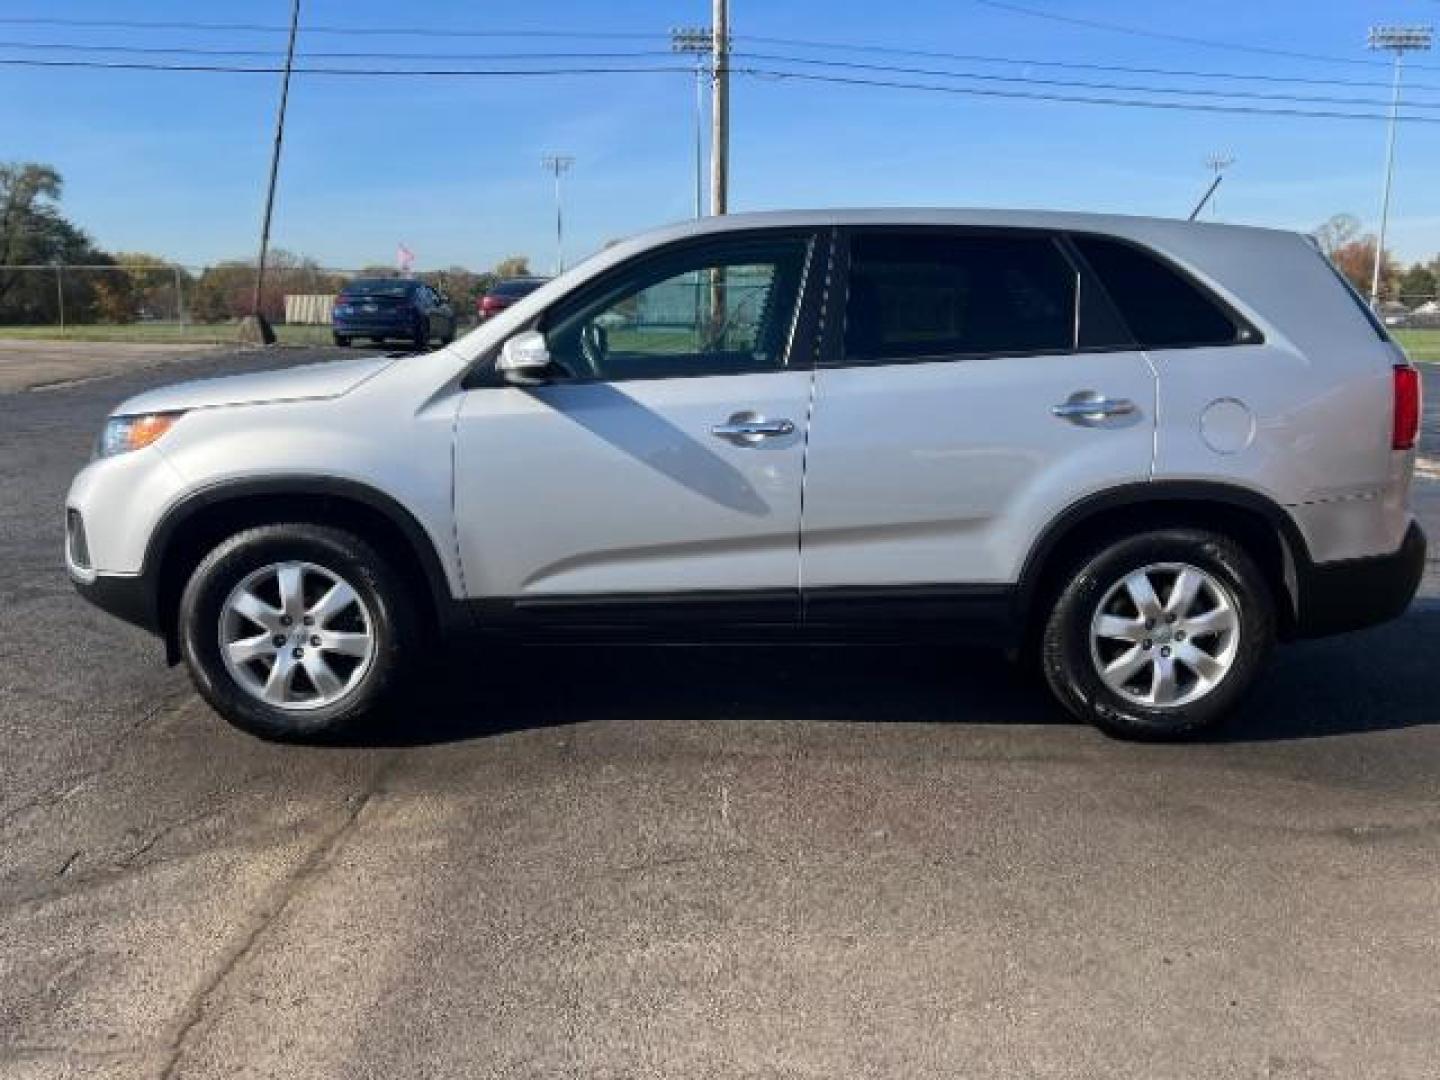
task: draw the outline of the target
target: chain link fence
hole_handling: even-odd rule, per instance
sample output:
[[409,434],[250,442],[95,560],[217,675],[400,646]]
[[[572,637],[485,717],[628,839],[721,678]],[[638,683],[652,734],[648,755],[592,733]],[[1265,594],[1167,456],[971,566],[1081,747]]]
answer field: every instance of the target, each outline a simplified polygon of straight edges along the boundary
[[[240,262],[200,266],[157,264],[0,266],[0,338],[231,344],[238,341],[240,320],[252,313],[256,273],[254,265]],[[323,344],[331,342],[331,314],[335,298],[346,282],[360,275],[359,271],[283,265],[267,266],[259,307],[273,326],[280,344]],[[450,295],[461,327],[474,320],[475,300],[492,276],[456,270],[415,275]]]
[[[101,341],[231,344],[238,342],[240,321],[253,310],[255,265],[241,261],[198,266],[157,262],[144,264],[0,266],[0,339],[57,339]],[[282,344],[315,345],[331,343],[331,314],[335,298],[346,282],[361,275],[362,271],[324,268],[308,264],[267,266],[260,306]],[[1377,313],[1415,360],[1440,361],[1440,296],[1405,294],[1381,301]],[[449,296],[462,329],[474,322],[477,299],[495,279],[494,275],[457,269],[415,274]],[[364,271],[362,276],[376,276],[374,268]]]

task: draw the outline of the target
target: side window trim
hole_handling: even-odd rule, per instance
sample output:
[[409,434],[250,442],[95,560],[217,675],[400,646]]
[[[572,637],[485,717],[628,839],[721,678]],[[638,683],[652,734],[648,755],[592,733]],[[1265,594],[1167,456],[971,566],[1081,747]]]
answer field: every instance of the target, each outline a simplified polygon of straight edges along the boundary
[[[1056,233],[1056,242],[1077,273],[1078,291],[1076,306],[1077,325],[1074,354],[1101,354],[1115,352],[1139,351],[1140,347],[1133,333],[1099,277],[1077,248],[1069,232]],[[1106,320],[1123,336],[1123,340],[1097,345],[1081,345],[1084,336],[1087,306],[1093,318]]]
[[[1073,254],[1060,231],[1043,227],[972,226],[923,223],[913,224],[847,225],[836,230],[835,250],[831,260],[832,286],[827,289],[825,323],[818,366],[826,368],[878,367],[934,363],[956,363],[980,359],[1058,357],[1100,352],[1133,351],[1136,346],[1079,347],[1078,338],[1082,294],[1089,271]],[[851,359],[846,352],[846,324],[851,276],[851,254],[854,237],[868,233],[889,233],[992,237],[1015,236],[1048,238],[1076,276],[1074,329],[1067,349],[1018,350],[1014,349],[967,352],[946,352],[917,356],[882,357],[871,359]]]

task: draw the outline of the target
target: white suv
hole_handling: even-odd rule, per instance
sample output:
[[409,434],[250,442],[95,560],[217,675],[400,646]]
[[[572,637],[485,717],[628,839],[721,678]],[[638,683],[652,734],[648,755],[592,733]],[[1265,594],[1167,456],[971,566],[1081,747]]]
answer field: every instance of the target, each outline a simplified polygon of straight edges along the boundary
[[319,737],[374,709],[434,637],[454,630],[706,640],[788,633],[821,640],[859,636],[983,643],[1037,658],[1059,702],[1112,733],[1150,738],[1190,734],[1217,722],[1252,683],[1274,641],[1356,628],[1401,614],[1422,576],[1425,542],[1407,506],[1419,414],[1417,374],[1383,329],[1312,244],[1297,234],[1210,224],[1074,214],[909,210],[740,215],[673,226],[614,246],[529,296],[451,347],[420,357],[363,359],[191,383],[145,393],[120,405],[68,495],[67,567],[83,593],[104,608],[158,632],[213,706],[236,724],[267,737]]

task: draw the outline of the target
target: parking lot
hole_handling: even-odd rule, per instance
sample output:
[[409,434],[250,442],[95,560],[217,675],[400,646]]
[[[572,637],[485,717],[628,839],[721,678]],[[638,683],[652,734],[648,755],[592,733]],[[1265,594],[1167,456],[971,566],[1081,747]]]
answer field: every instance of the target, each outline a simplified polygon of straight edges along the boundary
[[[902,647],[557,647],[445,657],[429,670],[411,705],[353,746],[272,747],[234,732],[208,710],[153,640],[89,608],[72,593],[60,562],[60,501],[109,407],[132,392],[181,378],[342,355],[291,351],[172,359],[163,367],[0,396],[0,1071],[8,1077],[348,1076],[352,1077],[619,1076],[1434,1077],[1440,1050],[1440,582],[1433,554],[1422,597],[1404,620],[1372,631],[1285,649],[1224,738],[1190,747],[1124,745],[1071,722],[994,656]],[[1416,500],[1432,539],[1440,535],[1440,470],[1428,464]],[[1428,367],[1426,456],[1440,460],[1440,372]]]

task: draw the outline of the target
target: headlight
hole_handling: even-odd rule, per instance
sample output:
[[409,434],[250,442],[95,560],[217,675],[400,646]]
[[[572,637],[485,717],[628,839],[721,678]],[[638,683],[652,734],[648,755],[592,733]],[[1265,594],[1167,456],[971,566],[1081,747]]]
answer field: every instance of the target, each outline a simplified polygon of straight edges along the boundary
[[102,458],[147,447],[163,436],[184,413],[179,411],[110,417],[103,428],[97,449],[97,455]]

